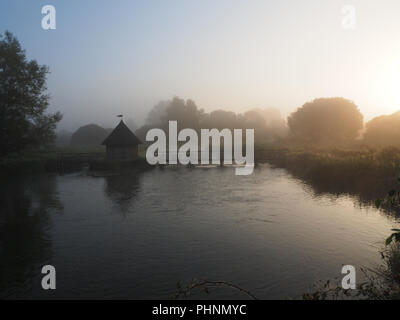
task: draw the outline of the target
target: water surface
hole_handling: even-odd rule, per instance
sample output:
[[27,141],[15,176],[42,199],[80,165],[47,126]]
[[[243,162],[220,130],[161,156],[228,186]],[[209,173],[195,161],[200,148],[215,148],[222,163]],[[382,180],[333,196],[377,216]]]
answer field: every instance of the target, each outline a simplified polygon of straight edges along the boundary
[[[266,165],[258,167],[252,176],[235,176],[233,168],[195,168],[173,167],[137,173],[126,172],[120,175],[94,176],[83,173],[64,175],[44,175],[2,180],[0,200],[0,298],[48,298],[165,299],[175,293],[177,282],[189,283],[192,278],[228,281],[247,289],[262,299],[294,298],[306,291],[318,280],[339,277],[342,265],[375,266],[381,263],[379,249],[395,223],[394,219],[370,206],[361,206],[357,200],[349,196],[315,195],[312,188],[281,169],[273,169]],[[41,290],[41,267],[46,264],[53,264],[57,271],[57,289],[53,291]],[[193,298],[230,299],[247,297],[235,290],[220,288],[212,291],[209,297],[202,293],[194,293]]]

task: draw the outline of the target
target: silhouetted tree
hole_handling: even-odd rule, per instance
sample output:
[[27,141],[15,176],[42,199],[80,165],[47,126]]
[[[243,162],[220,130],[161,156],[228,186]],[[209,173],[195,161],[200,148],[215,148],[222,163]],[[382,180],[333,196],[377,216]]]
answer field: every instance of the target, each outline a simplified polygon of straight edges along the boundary
[[156,125],[160,125],[162,122],[166,117],[166,110],[171,101],[161,101],[151,109],[146,119],[145,125],[148,125],[152,126]]
[[142,141],[145,142],[146,140],[146,135],[148,131],[158,126],[152,125],[146,125],[146,124],[142,126],[139,129],[134,132],[137,137]]
[[400,146],[400,111],[390,115],[385,115],[376,117],[369,121],[366,125],[366,131],[364,136],[364,140],[367,144],[379,146]]
[[357,138],[363,126],[363,117],[358,108],[352,101],[342,98],[319,98],[311,102],[307,102],[300,108],[299,108],[288,117],[288,124],[290,131],[294,138],[307,143],[325,143],[334,144],[352,141]]
[[204,113],[204,115],[200,118],[202,118],[201,123],[201,127],[210,129],[215,128],[221,130],[226,128],[230,129],[239,128],[239,125],[237,116],[234,112],[222,110],[215,110],[208,114]]
[[90,124],[81,127],[74,133],[72,134],[71,139],[71,145],[76,146],[99,146],[109,134],[111,130],[107,130],[95,124]]
[[161,101],[151,109],[147,118],[146,124],[135,132],[144,142],[147,131],[153,128],[160,128],[168,131],[168,121],[175,120],[178,122],[178,129],[191,128],[198,131],[201,129],[211,129],[215,128],[219,130],[226,129],[255,129],[256,139],[261,142],[272,142],[285,136],[288,130],[287,129],[286,121],[282,118],[278,110],[273,108],[263,109],[252,109],[242,114],[237,114],[231,111],[219,109],[208,113],[203,110],[198,108],[194,101],[189,99],[185,100],[175,96],[172,100],[165,101]]
[[288,133],[288,129],[286,121],[281,115],[280,111],[278,109],[269,107],[270,108],[255,108],[250,111],[256,111],[265,121],[265,127],[266,125],[263,141],[271,142],[277,139],[286,137]]
[[34,60],[28,61],[25,54],[18,41],[10,32],[6,31],[4,35],[0,35],[0,153],[4,155],[11,152],[18,152],[29,146],[36,147],[46,145],[54,141],[56,124],[60,121],[62,117],[60,113],[48,114],[45,113],[49,103],[49,96],[44,93],[46,90],[46,76],[49,71],[47,66],[40,65]]
[[199,129],[199,110],[196,105],[194,101],[189,99],[185,101],[185,100],[178,97],[174,97],[167,107],[166,112],[166,119],[165,117],[166,122],[175,120],[178,124],[178,129],[191,128],[197,130]]

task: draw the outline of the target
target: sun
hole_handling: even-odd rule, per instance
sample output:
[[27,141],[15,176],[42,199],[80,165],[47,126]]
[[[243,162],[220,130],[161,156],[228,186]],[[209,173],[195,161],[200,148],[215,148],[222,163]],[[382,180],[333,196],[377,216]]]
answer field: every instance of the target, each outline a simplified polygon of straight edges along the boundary
[[400,110],[400,56],[398,59],[386,62],[376,66],[377,70],[375,78],[373,81],[374,84],[372,89],[373,91],[373,96],[380,107],[382,113],[393,113]]

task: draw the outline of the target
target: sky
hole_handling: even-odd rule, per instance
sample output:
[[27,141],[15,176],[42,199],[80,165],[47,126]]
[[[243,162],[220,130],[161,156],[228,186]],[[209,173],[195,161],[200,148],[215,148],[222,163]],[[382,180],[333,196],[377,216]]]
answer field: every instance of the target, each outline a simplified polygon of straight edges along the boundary
[[[238,112],[257,107],[276,107],[286,116],[305,103],[316,98],[340,96],[354,101],[367,120],[382,114],[390,114],[400,109],[400,1],[396,0],[268,0],[145,0],[140,1],[124,0],[114,1],[92,0],[1,0],[0,5],[0,33],[9,30],[19,39],[29,58],[49,66],[51,73],[48,77],[48,90],[51,96],[50,111],[60,110],[64,116],[59,128],[73,130],[90,122],[109,127],[117,122],[117,113],[133,119],[138,125],[142,124],[148,112],[158,101],[170,99],[175,96],[194,100],[198,106],[208,111],[222,108]],[[53,5],[56,10],[56,30],[44,30],[41,26],[43,5]],[[342,23],[347,14],[342,12],[345,5],[354,6],[356,15],[354,28],[346,28]]]

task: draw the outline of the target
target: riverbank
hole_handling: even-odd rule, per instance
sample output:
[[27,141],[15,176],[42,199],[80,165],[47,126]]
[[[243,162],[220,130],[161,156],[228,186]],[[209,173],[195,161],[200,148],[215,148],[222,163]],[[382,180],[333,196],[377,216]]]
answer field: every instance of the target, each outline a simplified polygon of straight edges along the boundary
[[398,187],[398,178],[400,171],[400,150],[396,148],[388,148],[377,150],[323,150],[297,149],[293,148],[289,149],[265,149],[256,150],[256,158],[258,162],[264,162],[269,163],[275,167],[285,169],[295,177],[301,179],[311,186],[316,194],[323,194],[327,193],[336,194],[347,194],[358,197],[362,203],[373,203],[377,198],[384,197],[388,190]]
[[[123,168],[129,167],[129,164],[113,163],[104,161],[105,157],[105,147],[101,146],[96,147],[59,147],[46,150],[32,150],[8,155],[0,159],[0,176],[13,176],[36,173],[68,173],[81,170],[85,167],[90,166],[95,170],[105,170]],[[142,167],[146,166],[144,162],[144,157],[145,149],[140,146],[138,164]]]
[[39,151],[27,151],[19,153],[14,153],[0,159],[0,176],[9,176],[34,173],[53,172],[60,172],[58,173],[71,172],[81,170],[84,165],[90,161],[98,160],[104,158],[105,151],[104,148],[54,148],[54,149]]
[[390,177],[393,178],[396,173],[399,173],[400,163],[400,149],[392,147],[378,150],[346,150],[332,149],[320,150],[316,149],[312,150],[306,149],[260,149],[256,150],[257,162],[268,162],[277,167],[286,168],[291,170],[306,177],[323,173],[325,177],[330,176],[333,178],[347,177],[345,178],[355,178],[367,175],[378,179]]

